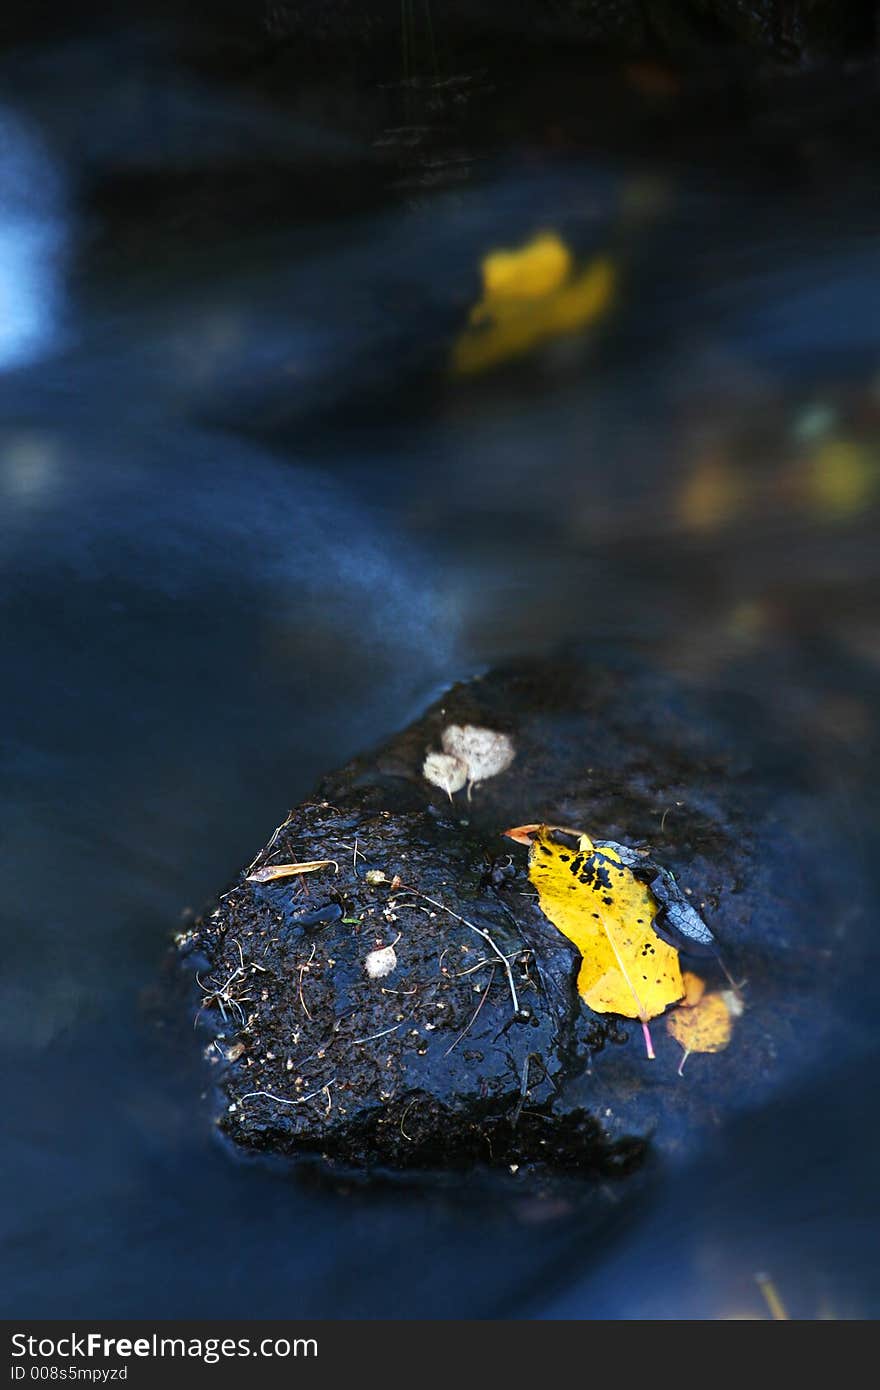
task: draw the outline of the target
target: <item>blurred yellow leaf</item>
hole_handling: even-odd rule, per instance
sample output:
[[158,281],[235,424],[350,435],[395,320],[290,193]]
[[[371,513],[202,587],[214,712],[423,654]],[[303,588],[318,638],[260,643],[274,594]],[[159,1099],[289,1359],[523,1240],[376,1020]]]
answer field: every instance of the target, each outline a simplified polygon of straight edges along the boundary
[[556,928],[575,944],[582,956],[577,988],[583,1001],[596,1012],[617,1014],[642,1020],[649,1056],[654,1056],[646,1023],[685,994],[677,951],[658,936],[651,926],[659,906],[649,890],[610,848],[597,849],[586,834],[544,825],[518,827],[507,835],[529,845],[529,877],[538,892],[541,909]]
[[455,344],[452,369],[461,374],[478,373],[507,360],[524,355],[543,342],[555,336],[574,333],[599,319],[612,303],[615,287],[614,265],[606,258],[596,258],[580,274],[575,274],[572,253],[554,232],[540,234],[522,249],[492,251],[482,262],[483,296],[471,312],[468,326]]
[[488,308],[506,301],[539,299],[559,288],[572,272],[572,254],[555,233],[544,233],[520,250],[491,252],[483,261],[484,300],[471,313],[471,322],[480,322]]
[[843,440],[831,440],[822,445],[813,456],[808,477],[808,494],[814,509],[822,516],[844,518],[858,514],[869,504],[873,492],[877,470],[871,457],[863,447]]
[[774,1283],[770,1276],[764,1273],[756,1273],[755,1278],[768,1307],[772,1320],[788,1320],[789,1315]]

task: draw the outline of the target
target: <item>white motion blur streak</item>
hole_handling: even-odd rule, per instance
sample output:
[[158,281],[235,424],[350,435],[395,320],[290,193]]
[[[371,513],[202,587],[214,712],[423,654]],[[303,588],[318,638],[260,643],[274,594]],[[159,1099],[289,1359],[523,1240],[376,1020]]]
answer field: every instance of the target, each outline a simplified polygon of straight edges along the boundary
[[23,365],[45,354],[57,344],[60,334],[61,306],[61,269],[65,238],[64,200],[59,176],[37,133],[12,112],[0,106],[0,372]]

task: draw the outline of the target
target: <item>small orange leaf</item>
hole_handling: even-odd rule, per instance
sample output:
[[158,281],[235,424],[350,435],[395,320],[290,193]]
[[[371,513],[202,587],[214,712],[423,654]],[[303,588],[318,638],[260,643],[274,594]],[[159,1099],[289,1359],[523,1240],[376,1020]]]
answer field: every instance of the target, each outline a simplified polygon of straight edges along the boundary
[[734,1020],[742,1011],[742,1003],[736,994],[728,990],[706,994],[703,980],[686,971],[683,977],[686,991],[685,1002],[672,1011],[666,1020],[667,1032],[680,1043],[684,1051],[679,1070],[680,1075],[689,1054],[693,1052],[713,1053],[724,1050],[731,1040]]
[[681,1007],[691,1008],[698,1004],[705,992],[705,982],[693,972],[683,971],[682,977],[685,993]]

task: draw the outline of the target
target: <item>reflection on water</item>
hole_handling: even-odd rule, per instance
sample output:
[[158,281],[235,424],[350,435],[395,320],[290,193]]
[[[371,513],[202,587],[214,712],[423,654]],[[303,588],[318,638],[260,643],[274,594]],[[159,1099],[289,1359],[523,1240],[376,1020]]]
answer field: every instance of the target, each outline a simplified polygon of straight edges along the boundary
[[[344,1192],[231,1158],[215,1145],[194,1102],[206,1083],[180,987],[162,966],[171,932],[225,883],[321,772],[401,725],[443,685],[509,652],[543,652],[569,640],[624,648],[711,697],[778,787],[780,824],[792,786],[816,794],[817,843],[841,835],[866,876],[876,877],[872,820],[878,666],[876,516],[880,438],[876,225],[849,130],[840,183],[811,111],[786,127],[800,179],[766,179],[720,116],[710,181],[689,136],[673,124],[646,174],[630,103],[676,101],[679,85],[627,78],[615,97],[628,138],[600,140],[614,122],[582,93],[557,126],[534,90],[506,141],[451,118],[456,93],[489,89],[470,75],[444,91],[436,126],[414,104],[440,83],[348,90],[344,118],[326,101],[291,113],[280,98],[204,85],[158,56],[149,72],[115,40],[28,56],[19,112],[4,114],[0,195],[0,452],[2,619],[8,661],[2,696],[3,1041],[7,1070],[7,1312],[37,1315],[452,1315],[767,1316],[761,1271],[797,1316],[876,1314],[870,1239],[875,1121],[862,1104],[873,1062],[866,903],[845,896],[828,947],[850,961],[835,1016],[816,1021],[830,1049],[817,1069],[782,1078],[772,1108],[720,1126],[716,1145],[613,1192],[544,1195],[468,1184],[412,1192],[358,1185]],[[127,138],[93,143],[81,85],[113,67],[113,109],[125,113]],[[64,292],[58,303],[63,207],[77,209]],[[73,100],[80,124],[74,140],[60,117]]]

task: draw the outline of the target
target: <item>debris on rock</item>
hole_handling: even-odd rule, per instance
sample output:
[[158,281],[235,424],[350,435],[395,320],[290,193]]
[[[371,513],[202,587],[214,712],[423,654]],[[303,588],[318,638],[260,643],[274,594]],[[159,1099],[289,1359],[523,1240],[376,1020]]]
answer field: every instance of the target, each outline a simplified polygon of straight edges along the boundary
[[393,945],[373,950],[365,957],[364,968],[370,979],[379,979],[384,978],[393,972],[397,966],[397,956]]
[[428,752],[424,761],[422,771],[426,780],[445,791],[451,801],[454,793],[462,789],[468,781],[468,766],[464,760],[453,753]]
[[[218,1129],[245,1149],[368,1167],[454,1169],[475,1164],[597,1174],[630,1170],[651,1144],[667,1153],[687,1153],[717,1115],[760,1103],[804,1068],[827,1041],[814,1024],[816,954],[827,955],[827,919],[834,913],[841,865],[835,858],[833,883],[815,849],[815,797],[790,798],[780,818],[773,789],[744,751],[742,723],[729,727],[668,677],[623,663],[620,668],[573,662],[522,662],[452,689],[408,729],[324,779],[310,800],[295,808],[242,875],[179,940],[180,953],[196,964],[197,1022],[213,1039],[212,1095]],[[715,943],[749,976],[754,1002],[723,1069],[697,1069],[687,1087],[678,1083],[678,1021],[710,1001],[731,1021],[738,1001],[722,989],[725,968],[691,931],[678,934],[686,987],[691,950],[709,981],[702,1001],[675,1011],[649,1062],[638,1027],[614,1012],[598,1014],[577,996],[581,952],[545,917],[523,861],[510,854],[502,831],[538,818],[546,825],[586,825],[637,866],[659,861],[674,877],[677,904],[692,903]],[[469,781],[484,783],[465,820],[448,801],[424,796],[425,748],[467,761]],[[325,871],[277,877],[259,873],[273,865],[325,865]],[[516,749],[517,777],[498,777]],[[667,827],[664,807],[681,807]]]
[[428,781],[446,791],[451,801],[453,793],[467,785],[467,794],[470,801],[474,786],[506,770],[515,758],[514,744],[508,735],[491,729],[468,724],[463,726],[453,725],[446,726],[442,735],[443,752],[429,751],[423,763],[423,775]]
[[469,796],[474,786],[505,771],[511,764],[515,756],[513,741],[505,734],[497,731],[468,724],[463,726],[451,725],[443,731],[442,744],[445,752],[462,760],[466,764]]

